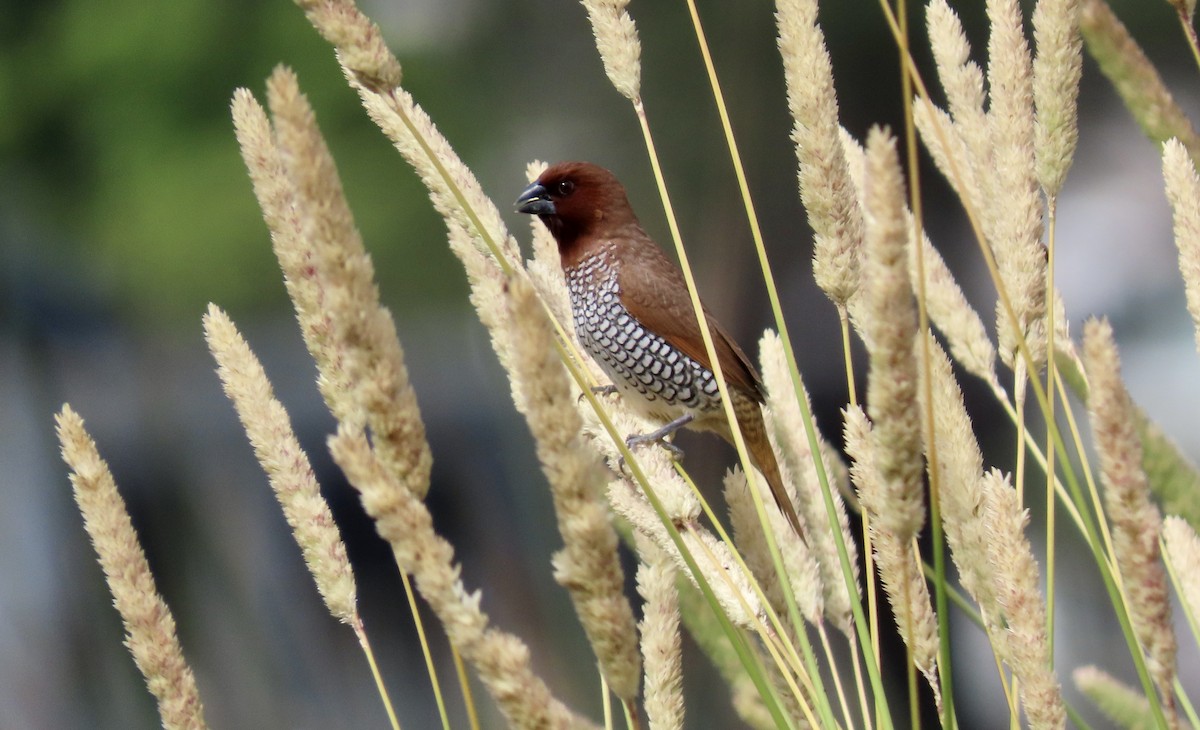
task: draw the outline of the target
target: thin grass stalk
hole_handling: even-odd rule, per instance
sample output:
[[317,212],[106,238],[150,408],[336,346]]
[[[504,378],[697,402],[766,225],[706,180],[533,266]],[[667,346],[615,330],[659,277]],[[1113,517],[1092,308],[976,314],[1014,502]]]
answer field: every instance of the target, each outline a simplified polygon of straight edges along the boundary
[[464,708],[467,715],[468,727],[472,730],[480,730],[480,726],[477,707],[470,684],[470,679],[460,652],[454,645],[450,644],[450,649],[457,679],[461,690]]
[[611,706],[613,695],[603,674],[603,672],[599,672],[600,690],[603,719],[603,726],[605,730],[614,730],[614,722],[612,708]]
[[401,569],[400,574],[409,612],[414,621],[414,627],[417,632],[427,675],[430,681],[430,685],[443,729],[450,730],[449,720],[441,684],[424,625],[411,581],[407,572]]
[[1186,8],[1184,3],[1180,2],[1177,9],[1181,28],[1186,38],[1194,60],[1200,69],[1200,40],[1198,40],[1194,22],[1194,2],[1191,9]]
[[[670,202],[655,145],[644,107],[639,99],[634,104],[676,251],[709,361],[712,367],[727,420],[731,425],[731,433],[744,471],[751,465],[745,441],[737,424],[732,401],[721,368],[703,310],[673,207]],[[750,489],[779,578],[785,585],[784,596],[790,618],[796,626],[802,625],[802,618],[787,580],[776,537],[769,528],[763,500],[755,485]],[[810,646],[802,642],[805,662],[815,685],[814,691],[823,722],[833,725],[832,713],[815,658]],[[753,486],[757,478],[751,468],[747,476]]]
[[[864,570],[866,577],[869,624],[866,628],[869,632],[870,642],[870,657],[874,662],[875,666],[882,666],[881,659],[881,638],[879,616],[879,601],[875,578],[876,570],[875,547],[872,543],[872,533],[870,517],[865,510],[861,513],[862,529],[862,539],[864,554]],[[875,700],[876,718],[881,717],[886,711],[876,695]],[[852,408],[862,408],[856,405]]]
[[[807,673],[803,665],[789,667],[779,645],[780,641],[778,636],[769,636],[764,625],[756,621],[756,628],[763,639],[763,645],[772,658],[780,672],[780,677],[787,685],[796,701],[812,722],[816,722],[807,700],[816,695],[811,675]],[[701,550],[710,551],[708,544],[701,540],[696,540]],[[686,527],[695,537],[696,525],[690,524]],[[716,561],[716,556],[707,551],[705,556],[711,561]],[[734,595],[740,600],[744,600],[743,594],[734,590]],[[722,571],[720,576],[728,581],[728,573]],[[802,645],[808,647],[806,637],[801,637]],[[797,677],[804,686],[803,690],[796,682]],[[786,668],[794,669],[794,675],[784,670]],[[743,609],[749,612],[748,606],[744,604]],[[811,646],[807,649],[811,652]]]
[[1024,505],[1025,465],[1027,456],[1025,446],[1027,430],[1027,378],[1036,378],[1037,374],[1027,370],[1023,362],[1016,362],[1013,367],[1014,376],[1013,391],[1014,409],[1017,415],[1016,433],[1013,446],[1015,451],[1014,482],[1020,504]]
[[[1053,446],[1047,433],[1045,478],[1045,504],[1046,620],[1046,631],[1049,659],[1052,667],[1054,661],[1056,584],[1056,535],[1055,464]],[[1045,389],[1048,397],[1046,418],[1048,422],[1056,422],[1054,383],[1057,377],[1057,359],[1054,355],[1056,348],[1055,306],[1047,307],[1047,350],[1048,354]],[[1055,275],[1056,249],[1057,196],[1050,196],[1047,201],[1047,257],[1046,290],[1049,296],[1053,296]]]
[[641,730],[642,726],[640,720],[640,716],[637,710],[636,700],[631,699],[629,700],[620,700],[623,716],[625,720],[627,730]]
[[[851,195],[847,195],[846,165],[838,139],[836,100],[828,56],[816,18],[816,3],[777,2],[777,16],[780,33],[779,44],[786,75],[796,75],[796,81],[789,80],[789,104],[795,124],[793,134],[800,163],[800,195],[816,227],[824,232],[816,242],[815,261],[823,256],[829,260],[829,266],[813,273],[822,287],[840,309],[839,316],[845,321],[848,301],[857,288],[859,247],[862,239],[861,211]],[[883,727],[892,726],[879,669],[877,634],[863,613],[860,600],[852,601],[855,628],[867,667]],[[819,453],[815,426],[800,382],[790,339],[785,337],[784,346],[811,453]],[[839,530],[833,529],[845,585],[857,598],[858,592],[847,548]],[[815,459],[829,526],[836,525],[836,511],[822,459]],[[802,151],[821,146],[823,141],[827,159],[803,158]],[[816,139],[802,144],[800,136],[811,128],[824,130],[825,134],[815,133]],[[797,115],[802,109],[814,118],[801,120]],[[848,335],[843,335],[843,347],[847,347]]]
[[[722,91],[696,5],[694,0],[688,0],[688,6],[693,28],[699,45],[734,171],[736,176],[748,223],[762,273],[776,327],[782,342],[794,388],[794,397],[801,399],[805,397],[802,387],[797,387],[800,382],[799,370],[796,362],[777,289],[766,251],[759,221],[749,189],[746,175]],[[840,524],[835,511],[827,515],[831,531],[840,532]],[[848,337],[845,341],[847,367],[850,366]],[[813,461],[820,462],[820,451],[811,451]],[[827,477],[822,480],[822,491],[830,490]],[[766,514],[760,513],[760,521]],[[819,475],[824,468],[818,467]]]
[[[792,696],[810,723],[816,726],[817,721],[809,701],[810,697],[819,700],[823,698],[816,697],[811,675],[806,672],[802,665],[794,676],[783,670],[786,663],[775,640],[764,637],[763,645],[774,662],[773,666],[779,670],[780,678],[787,684]],[[708,545],[702,541],[698,542],[702,550],[708,550]],[[797,677],[805,686],[803,691],[796,683]],[[712,561],[716,557],[709,553],[705,556]],[[695,525],[688,525],[689,531],[695,531]],[[723,578],[728,574],[722,573]],[[742,594],[737,594],[740,599]]]
[[[934,431],[930,369],[931,357],[929,338],[919,335],[924,403],[923,414],[926,448],[932,548],[935,573],[942,579],[934,581],[936,615],[938,619],[939,647],[939,667],[942,725],[948,728],[955,726],[955,716],[950,644],[949,610],[945,588],[946,561],[941,514],[940,478],[938,452]],[[912,80],[904,68],[903,58],[909,56],[909,32],[906,0],[897,0],[897,14],[900,19],[901,84],[904,107],[905,138],[910,206],[912,217],[912,244],[916,254],[916,293],[919,333],[926,333],[930,327],[926,288],[926,276],[923,239],[923,202],[921,194],[920,171],[915,124],[912,103]]]
[[400,730],[400,725],[385,685],[361,619],[353,627],[354,631],[368,663],[376,689],[380,696],[390,723],[393,730]]
[[[689,475],[675,462],[674,467],[692,490],[722,543],[728,546],[731,556],[737,563],[741,572],[753,591],[769,621],[774,634],[763,625],[757,623],[755,627],[765,644],[771,645],[786,658],[786,665],[798,676],[803,676],[805,672],[802,660],[788,634],[787,628],[774,607],[774,602],[769,599],[766,590],[737,547],[737,543],[728,533],[720,520]],[[807,642],[807,637],[801,631],[796,634],[801,642]],[[755,614],[746,608],[751,617]]]
[[838,667],[824,623],[823,622],[816,625],[825,657],[829,667],[844,722],[849,725],[852,719],[850,708],[846,696]]
[[1200,716],[1195,708],[1181,682],[1177,676],[1174,681],[1174,687],[1178,701],[1189,723],[1191,728],[1200,728]]

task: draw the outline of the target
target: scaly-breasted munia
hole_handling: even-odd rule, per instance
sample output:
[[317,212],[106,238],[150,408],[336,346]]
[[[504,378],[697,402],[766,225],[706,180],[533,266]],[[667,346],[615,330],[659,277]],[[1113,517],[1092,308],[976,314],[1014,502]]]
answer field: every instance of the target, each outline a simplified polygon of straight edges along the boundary
[[[643,414],[666,425],[650,434],[630,436],[628,445],[662,440],[681,427],[713,431],[732,442],[732,436],[682,272],[666,257],[641,226],[618,179],[606,169],[587,162],[564,162],[549,167],[520,195],[515,204],[518,212],[538,215],[556,240],[569,293],[577,337],[611,380],[625,402]],[[753,461],[766,478],[776,502],[798,535],[801,531],[799,519],[787,495],[762,417],[763,385],[747,356],[705,308],[705,315],[741,432]]]

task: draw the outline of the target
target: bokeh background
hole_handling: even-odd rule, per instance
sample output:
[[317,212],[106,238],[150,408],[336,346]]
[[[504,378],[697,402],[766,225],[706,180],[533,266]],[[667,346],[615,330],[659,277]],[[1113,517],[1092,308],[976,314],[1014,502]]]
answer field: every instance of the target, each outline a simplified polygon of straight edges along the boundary
[[[384,727],[386,722],[353,635],[326,615],[203,347],[200,317],[210,300],[229,310],[266,366],[315,465],[350,548],[366,623],[405,728],[435,727],[437,722],[392,559],[324,450],[333,422],[323,407],[234,140],[227,103],[239,85],[261,94],[265,78],[279,62],[295,67],[332,148],[406,352],[436,458],[430,502],[439,529],[457,545],[467,586],[480,588],[493,621],[529,641],[537,669],[567,703],[600,718],[595,664],[548,562],[558,544],[548,492],[485,335],[467,303],[465,280],[418,180],[368,119],[337,70],[330,49],[286,0],[186,0],[149,4],[129,0],[0,0],[0,728],[155,728],[154,704],[121,643],[122,629],[73,504],[53,435],[53,415],[67,400],[82,414],[116,476],[198,679],[212,727],[315,728]],[[405,81],[503,210],[520,190],[528,160],[589,159],[611,167],[624,180],[647,228],[665,242],[666,230],[633,113],[607,83],[581,7],[553,0],[363,0],[404,65]],[[1200,369],[1177,270],[1156,147],[1142,136],[1091,61],[1086,59],[1079,154],[1060,203],[1059,280],[1073,324],[1100,312],[1113,318],[1133,395],[1194,456],[1200,453]],[[634,3],[643,46],[643,92],[700,286],[711,309],[750,346],[770,322],[745,222],[684,3]],[[700,1],[802,366],[826,433],[835,433],[844,393],[835,313],[811,283],[809,230],[796,191],[794,158],[770,4]],[[898,75],[894,47],[875,3],[826,2],[822,16],[834,64],[844,124],[860,137],[872,123],[900,125]],[[1126,678],[1133,676],[1096,577],[1085,561],[1081,570],[1059,570],[1059,666],[1096,662]],[[1200,119],[1197,74],[1168,3],[1113,2],[1194,119]],[[926,172],[927,225],[979,310],[991,313],[994,297],[958,208],[934,173]],[[729,702],[689,645],[687,683],[692,727],[730,727]],[[979,672],[959,672],[964,727],[991,727],[999,697],[990,658]],[[991,464],[1011,464],[1011,434],[998,412],[968,383]],[[684,436],[690,467],[712,491],[734,455],[708,437]],[[977,50],[986,44],[981,2],[957,2]],[[1195,646],[1184,640],[1182,677],[1198,692]],[[955,646],[963,669],[976,649],[969,629]],[[528,220],[511,213],[509,226],[526,241]],[[482,699],[487,727],[499,726],[489,700]],[[1065,535],[1064,553],[1080,551]]]

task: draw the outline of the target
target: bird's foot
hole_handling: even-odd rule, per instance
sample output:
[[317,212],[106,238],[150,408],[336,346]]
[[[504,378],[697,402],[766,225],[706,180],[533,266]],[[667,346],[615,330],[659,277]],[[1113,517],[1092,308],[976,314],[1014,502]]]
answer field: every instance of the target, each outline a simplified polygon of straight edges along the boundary
[[[694,417],[691,413],[685,415],[650,433],[629,435],[625,441],[627,447],[631,452],[634,448],[651,443],[656,443],[669,452],[673,460],[682,461],[685,452],[679,447],[667,440],[677,431],[692,421]],[[619,468],[624,471],[625,465],[625,458],[622,454],[619,460]]]
[[652,433],[648,434],[637,434],[627,437],[625,441],[626,445],[631,451],[635,448],[647,444],[656,443],[669,453],[673,460],[682,460],[684,455],[683,449],[667,440],[665,436],[656,436]]
[[[606,385],[594,386],[590,388],[591,392],[596,395],[605,395],[603,396],[611,395],[617,392],[616,386],[612,384],[608,384]],[[585,394],[581,393],[579,397],[580,403],[583,399]]]

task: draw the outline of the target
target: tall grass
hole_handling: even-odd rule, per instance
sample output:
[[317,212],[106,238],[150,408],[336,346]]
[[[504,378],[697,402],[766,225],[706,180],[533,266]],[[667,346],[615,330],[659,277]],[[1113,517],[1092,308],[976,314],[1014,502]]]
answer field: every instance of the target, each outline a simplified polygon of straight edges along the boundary
[[[1061,689],[1067,677],[1120,727],[1200,727],[1188,690],[1176,671],[1177,642],[1190,650],[1199,637],[1175,637],[1171,616],[1172,585],[1193,629],[1198,615],[1197,472],[1130,401],[1111,327],[1103,318],[1085,323],[1081,344],[1072,339],[1055,281],[1056,202],[1066,186],[1078,134],[1076,106],[1084,41],[1147,132],[1163,145],[1164,175],[1191,313],[1200,334],[1200,183],[1194,167],[1195,131],[1103,0],[1038,0],[1030,43],[1017,0],[989,0],[987,53],[972,48],[946,0],[931,0],[924,11],[926,33],[914,32],[904,0],[878,8],[894,34],[906,111],[903,130],[874,129],[860,142],[840,127],[832,66],[813,0],[779,0],[775,8],[801,196],[814,236],[813,271],[841,326],[848,398],[840,428],[823,434],[815,424],[699,8],[687,1],[776,323],[759,344],[772,439],[806,532],[796,536],[765,494],[737,427],[731,429],[742,466],[725,476],[726,515],[709,504],[684,468],[659,449],[628,450],[624,437],[649,427],[618,400],[597,393],[605,378],[576,343],[554,242],[535,221],[529,261],[471,172],[403,85],[401,67],[376,26],[349,0],[297,3],[326,41],[368,113],[424,181],[470,284],[470,295],[531,431],[553,499],[564,546],[551,563],[594,650],[604,689],[619,701],[620,720],[605,701],[605,727],[706,727],[703,718],[688,717],[680,634],[684,626],[728,682],[732,707],[750,727],[918,727],[927,701],[943,727],[957,727],[955,678],[984,674],[1008,708],[1010,726],[1087,726]],[[509,723],[517,727],[590,727],[598,723],[558,700],[533,668],[523,640],[491,624],[425,505],[432,455],[390,313],[379,304],[372,263],[353,221],[334,163],[294,74],[281,67],[267,83],[267,110],[245,89],[233,96],[237,136],[327,404],[338,424],[328,446],[397,560],[418,626],[417,594],[428,604],[451,646],[470,724],[479,723],[465,672],[475,673]],[[355,604],[354,578],[336,526],[262,368],[230,319],[213,305],[203,324],[222,379],[331,613],[356,633],[394,728],[406,720],[391,704]],[[78,416],[65,407],[59,431],[84,519],[126,623],[129,646],[160,704],[164,727],[204,727],[198,695],[117,493]],[[1057,548],[1067,529],[1087,546],[1106,592],[1128,655],[1112,662],[1135,667],[1139,685],[1122,686],[1098,667],[1069,667],[1055,657]],[[992,328],[969,304],[925,230],[917,149],[923,145],[962,202],[998,296]],[[697,318],[704,317],[641,91],[638,28],[621,0],[584,0],[607,75],[636,115]],[[980,380],[1011,421],[1014,463],[985,464],[962,393],[962,377]],[[952,653],[951,612],[968,620],[992,649],[990,662]],[[942,107],[908,50],[927,41],[932,51]],[[856,337],[868,352],[866,400],[859,400],[850,354]],[[431,687],[446,728],[449,701],[422,630]],[[906,650],[902,660],[885,656],[884,599]],[[620,562],[621,542],[638,557],[636,609]],[[1044,498],[1046,535],[1032,540],[1027,509]],[[1075,420],[1070,402],[1087,405],[1091,439]],[[1191,30],[1191,4],[1177,2],[1181,22]],[[709,328],[699,327],[715,365]]]

